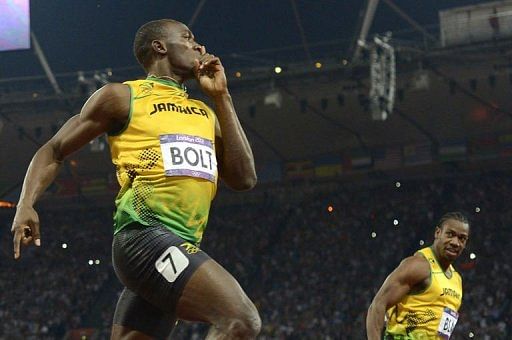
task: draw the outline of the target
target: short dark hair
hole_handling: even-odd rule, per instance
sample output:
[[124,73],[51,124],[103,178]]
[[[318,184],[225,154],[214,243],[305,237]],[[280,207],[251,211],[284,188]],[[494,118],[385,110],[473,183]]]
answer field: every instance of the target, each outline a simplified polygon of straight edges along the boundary
[[453,211],[455,212],[448,212],[441,216],[441,217],[438,222],[437,227],[442,228],[443,224],[448,220],[452,219],[463,223],[468,225],[469,228],[469,221],[466,215],[462,212],[458,211]]
[[148,22],[141,26],[136,32],[133,44],[133,51],[136,58],[139,63],[146,71],[151,61],[152,51],[152,41],[164,38],[166,34],[165,25],[177,21],[170,19],[161,19]]

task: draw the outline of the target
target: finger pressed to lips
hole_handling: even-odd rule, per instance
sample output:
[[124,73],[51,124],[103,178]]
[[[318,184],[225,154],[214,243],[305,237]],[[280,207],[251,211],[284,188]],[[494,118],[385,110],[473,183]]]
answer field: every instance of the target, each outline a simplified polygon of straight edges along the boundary
[[199,60],[202,62],[205,62],[211,60],[218,59],[215,55],[207,53],[206,53],[204,54],[203,54]]

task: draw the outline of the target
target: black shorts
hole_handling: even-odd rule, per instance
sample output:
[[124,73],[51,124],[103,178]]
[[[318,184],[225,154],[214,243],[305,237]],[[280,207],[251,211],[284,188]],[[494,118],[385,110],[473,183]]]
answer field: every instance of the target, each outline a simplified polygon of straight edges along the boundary
[[184,240],[165,228],[159,227],[149,227],[138,224],[132,224],[113,236],[112,255],[114,269],[120,281],[126,288],[122,293],[119,299],[114,317],[114,323],[133,329],[158,338],[165,338],[172,330],[176,306],[182,291],[191,276],[201,264],[210,258],[207,254],[191,243]]

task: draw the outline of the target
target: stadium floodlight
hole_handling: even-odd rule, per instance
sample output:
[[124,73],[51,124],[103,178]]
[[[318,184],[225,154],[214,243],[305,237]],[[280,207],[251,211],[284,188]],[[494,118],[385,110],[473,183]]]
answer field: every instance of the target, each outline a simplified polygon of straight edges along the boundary
[[374,41],[370,49],[370,95],[369,93],[370,109],[373,120],[386,120],[393,111],[396,87],[396,69],[394,48],[389,43],[390,39],[390,35],[382,37],[376,35]]

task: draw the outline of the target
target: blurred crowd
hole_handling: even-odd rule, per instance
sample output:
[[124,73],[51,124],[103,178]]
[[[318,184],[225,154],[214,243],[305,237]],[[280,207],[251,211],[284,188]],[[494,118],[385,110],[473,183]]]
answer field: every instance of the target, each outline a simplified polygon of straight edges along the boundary
[[22,248],[20,260],[13,260],[12,237],[10,231],[11,219],[2,215],[2,225],[1,240],[2,258],[0,265],[0,339],[62,339],[70,329],[82,327],[87,315],[98,298],[98,294],[112,275],[110,255],[111,233],[108,222],[112,215],[103,210],[89,210],[78,208],[71,211],[62,212],[56,211],[40,213],[41,227],[41,248]]
[[[512,269],[507,250],[512,236],[512,211],[507,207],[512,200],[511,179],[505,172],[430,179],[383,180],[355,184],[339,181],[315,183],[307,182],[275,185],[257,189],[265,193],[257,200],[244,200],[244,194],[240,194],[240,205],[214,205],[207,230],[201,247],[235,276],[259,309],[263,324],[260,339],[364,339],[366,311],[374,295],[388,274],[405,257],[413,254],[415,250],[431,244],[437,220],[446,211],[461,210],[467,213],[471,223],[469,246],[454,266],[463,276],[464,294],[459,320],[452,339],[512,339]],[[93,338],[108,339],[116,299],[120,289],[110,262],[111,222],[112,211],[108,208],[89,210],[83,208],[65,212],[41,212],[43,233],[42,248],[25,250],[18,264],[12,260],[10,221],[3,215],[1,236],[3,256],[1,263],[0,339],[59,339],[72,328],[92,327],[97,330]],[[203,339],[207,331],[207,325],[180,323],[173,334],[175,339]]]

